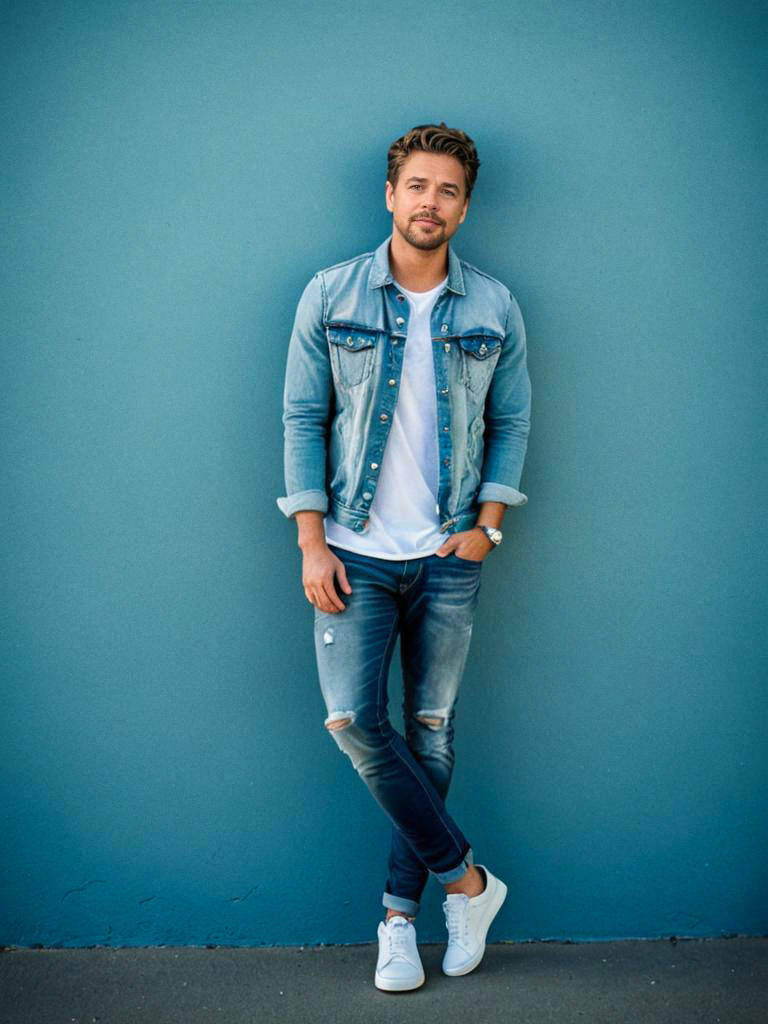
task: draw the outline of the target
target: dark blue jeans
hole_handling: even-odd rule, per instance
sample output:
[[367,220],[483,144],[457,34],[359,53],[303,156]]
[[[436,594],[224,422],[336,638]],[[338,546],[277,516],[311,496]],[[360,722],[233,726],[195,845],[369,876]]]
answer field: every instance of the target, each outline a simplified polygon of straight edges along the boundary
[[[382,898],[383,905],[415,915],[430,872],[442,883],[459,879],[473,862],[471,847],[444,805],[454,766],[453,723],[459,688],[469,647],[474,612],[478,599],[482,562],[463,559],[454,554],[395,561],[365,555],[330,546],[345,565],[352,594],[339,593],[346,609],[335,614],[315,610],[315,644],[320,685],[328,713],[324,724],[392,822],[389,873]],[[404,693],[404,738],[389,722],[387,685],[392,654],[399,633]]]

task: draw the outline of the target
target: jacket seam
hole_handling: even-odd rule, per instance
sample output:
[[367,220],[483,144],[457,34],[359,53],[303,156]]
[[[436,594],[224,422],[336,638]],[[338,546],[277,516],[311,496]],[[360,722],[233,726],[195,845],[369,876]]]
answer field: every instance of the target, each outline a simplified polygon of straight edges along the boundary
[[322,305],[323,309],[322,318],[324,324],[327,320],[327,295],[324,280],[321,273],[319,277],[321,291]]

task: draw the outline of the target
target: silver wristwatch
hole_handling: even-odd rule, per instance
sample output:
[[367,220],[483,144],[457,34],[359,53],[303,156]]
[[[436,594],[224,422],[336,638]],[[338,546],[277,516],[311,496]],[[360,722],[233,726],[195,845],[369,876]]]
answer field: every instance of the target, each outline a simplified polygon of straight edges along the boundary
[[503,535],[500,529],[485,525],[478,525],[480,529],[482,529],[494,546],[497,546],[501,543]]

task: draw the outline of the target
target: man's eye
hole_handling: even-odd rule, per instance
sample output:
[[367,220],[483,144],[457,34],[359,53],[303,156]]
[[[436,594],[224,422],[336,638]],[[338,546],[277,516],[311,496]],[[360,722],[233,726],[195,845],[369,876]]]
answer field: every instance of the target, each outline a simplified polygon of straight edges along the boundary
[[421,187],[419,184],[415,183],[414,183],[409,187],[412,189],[417,189]]

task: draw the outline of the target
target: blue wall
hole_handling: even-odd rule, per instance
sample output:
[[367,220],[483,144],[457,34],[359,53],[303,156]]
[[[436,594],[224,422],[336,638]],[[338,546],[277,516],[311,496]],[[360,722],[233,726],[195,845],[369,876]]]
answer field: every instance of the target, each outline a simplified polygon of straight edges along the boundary
[[[505,547],[487,561],[473,646],[457,710],[457,768],[449,805],[477,852],[511,887],[491,937],[576,939],[767,932],[766,885],[766,359],[765,330],[766,20],[761,3],[569,2],[263,4],[206,2],[6,3],[3,7],[3,225],[8,248],[2,304],[3,642],[0,943],[19,945],[276,944],[373,941],[386,869],[389,824],[326,732],[312,649],[312,611],[301,592],[295,530],[274,505],[282,489],[281,389],[289,330],[299,292],[316,269],[376,246],[390,230],[383,197],[386,146],[411,125],[441,118],[475,136],[483,166],[457,251],[510,285],[527,321],[535,413],[523,486],[530,504],[507,515]],[[442,939],[441,889],[432,879],[420,921],[420,939]]]

